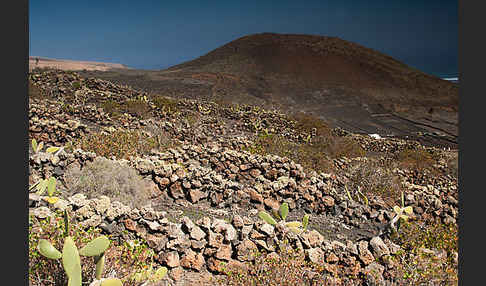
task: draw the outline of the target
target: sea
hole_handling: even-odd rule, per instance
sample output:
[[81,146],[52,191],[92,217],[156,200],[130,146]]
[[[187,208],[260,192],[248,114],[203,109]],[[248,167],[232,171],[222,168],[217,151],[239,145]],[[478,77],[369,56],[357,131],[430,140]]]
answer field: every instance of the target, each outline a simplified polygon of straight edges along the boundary
[[456,83],[459,83],[459,78],[457,77],[448,77],[444,78],[441,79],[449,81]]

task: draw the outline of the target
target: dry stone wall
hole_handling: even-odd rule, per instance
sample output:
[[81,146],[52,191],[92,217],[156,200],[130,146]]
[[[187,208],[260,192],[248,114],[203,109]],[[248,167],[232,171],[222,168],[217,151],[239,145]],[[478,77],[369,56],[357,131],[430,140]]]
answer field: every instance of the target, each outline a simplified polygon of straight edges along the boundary
[[[215,144],[205,146],[187,145],[164,152],[155,152],[150,156],[118,161],[137,170],[140,175],[152,181],[153,190],[150,202],[143,208],[133,208],[104,196],[89,198],[80,193],[70,197],[64,197],[52,206],[32,192],[29,196],[30,213],[41,219],[51,215],[53,211],[67,209],[73,212],[83,226],[101,227],[104,231],[122,239],[144,238],[159,255],[159,263],[168,267],[176,273],[182,270],[219,272],[221,262],[239,265],[249,259],[247,254],[254,250],[276,252],[279,244],[283,239],[284,230],[266,224],[257,217],[257,211],[277,209],[282,202],[287,202],[294,217],[300,219],[305,212],[293,212],[301,209],[311,215],[311,222],[316,221],[316,225],[300,235],[288,233],[292,246],[304,249],[308,260],[326,265],[331,271],[338,265],[345,265],[349,269],[363,273],[379,269],[379,281],[383,281],[383,274],[391,265],[380,265],[375,258],[389,255],[400,248],[387,238],[386,226],[393,216],[393,212],[379,198],[370,197],[368,205],[347,199],[340,176],[322,173],[306,174],[299,164],[278,156],[261,156],[237,151]],[[406,183],[408,190],[405,196],[405,204],[413,206],[418,217],[454,224],[458,212],[458,201],[452,194],[455,186],[437,188],[432,185],[423,186]],[[31,183],[43,177],[54,176],[62,183],[65,170],[72,164],[83,166],[96,158],[96,154],[79,150],[69,153],[63,151],[56,155],[40,152],[30,155],[29,163]],[[163,206],[171,205],[208,211],[192,219],[180,212],[178,216]],[[341,235],[327,233],[318,227],[325,222],[340,230]]]

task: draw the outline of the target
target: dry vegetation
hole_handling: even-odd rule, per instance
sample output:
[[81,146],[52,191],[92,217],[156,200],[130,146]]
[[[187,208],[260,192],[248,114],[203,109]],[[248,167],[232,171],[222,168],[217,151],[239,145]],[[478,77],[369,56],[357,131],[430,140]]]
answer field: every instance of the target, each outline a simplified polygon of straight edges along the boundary
[[100,156],[108,158],[114,156],[118,159],[127,159],[131,156],[140,156],[148,153],[153,149],[164,149],[172,147],[177,143],[165,134],[149,135],[140,131],[117,130],[117,131],[110,133],[102,132],[96,133],[92,133],[81,139],[80,139],[73,143],[74,146],[83,150],[93,152]]
[[101,157],[97,157],[92,162],[88,162],[85,166],[81,168],[76,165],[71,165],[66,171],[64,175],[64,179],[67,189],[62,195],[70,196],[77,193],[82,193],[91,198],[98,197],[104,195],[109,197],[133,208],[142,206],[147,203],[150,196],[150,191],[147,184],[134,168],[122,165],[120,163]]
[[340,137],[332,134],[331,129],[324,121],[314,116],[300,113],[291,118],[295,123],[295,132],[298,134],[303,134],[303,138],[298,142],[289,139],[282,135],[261,133],[257,136],[253,145],[246,149],[251,152],[264,155],[269,154],[273,154],[287,157],[300,164],[308,171],[313,170],[317,172],[329,172],[335,169],[331,160],[344,157],[351,158],[364,156],[365,152],[360,145],[349,137]]
[[219,281],[219,285],[243,286],[245,285],[264,286],[274,286],[281,285],[285,286],[302,285],[316,286],[319,285],[330,285],[322,265],[317,264],[305,261],[304,253],[301,251],[296,251],[290,248],[286,248],[279,252],[279,256],[272,256],[267,254],[259,253],[254,254],[255,260],[245,264],[246,267],[228,267],[224,270],[226,275],[224,280]]
[[396,205],[402,191],[402,185],[399,177],[391,171],[394,169],[391,163],[385,163],[374,160],[368,160],[364,161],[355,162],[348,170],[349,179],[348,188],[355,195],[358,189],[367,196],[373,195],[382,197],[385,202],[390,208]]
[[394,256],[392,260],[395,265],[396,282],[400,285],[458,285],[458,262],[457,258],[458,250],[458,230],[457,225],[429,224],[418,222],[404,223],[400,228],[399,235],[394,239],[397,244],[401,245],[402,249]]
[[[96,153],[100,157],[82,167],[74,165],[68,167],[64,175],[64,181],[67,188],[62,194],[68,196],[77,193],[85,193],[89,198],[105,195],[132,207],[140,207],[143,202],[147,202],[150,195],[147,184],[133,168],[119,164],[105,158],[127,159],[131,156],[140,156],[148,153],[153,149],[168,149],[178,144],[166,134],[160,133],[154,136],[140,131],[119,130],[111,133],[91,133],[73,143],[73,147]],[[399,285],[417,285],[428,282],[447,281],[448,285],[457,285],[457,262],[454,258],[457,252],[457,226],[429,225],[413,222],[402,225],[398,236],[393,239],[404,249],[393,257]],[[263,155],[274,154],[287,157],[303,166],[306,171],[329,172],[335,171],[332,159],[362,157],[366,154],[361,146],[351,138],[333,135],[328,124],[310,114],[298,113],[292,117],[296,133],[305,135],[297,142],[282,135],[259,132],[252,145],[246,150]],[[270,258],[263,254],[257,255],[256,260],[247,264],[247,271],[228,268],[222,285],[328,285],[330,277],[324,278],[322,266],[306,262],[297,252],[290,250],[280,252],[280,256]],[[394,167],[416,170],[432,169],[438,157],[422,149],[406,149],[394,155],[394,164],[371,160],[360,161],[348,168],[349,189],[353,192],[359,189],[366,195],[379,195],[391,206],[396,204],[402,190],[399,178],[391,172]],[[40,229],[29,229],[29,278],[32,285],[65,285],[66,278],[59,262],[43,259],[34,247],[39,238],[49,238],[59,250],[62,243],[61,226],[62,222],[59,218],[40,222]],[[134,246],[126,243],[116,243],[108,250],[106,273],[115,273],[118,278],[127,279],[136,272],[143,269],[153,261],[153,255],[143,243]],[[99,104],[114,120],[127,113],[142,119],[152,115],[150,106],[142,100],[130,100],[120,103],[108,99]],[[155,94],[150,99],[156,107],[169,114],[181,111],[176,100]],[[72,236],[81,245],[100,234],[100,229],[83,230],[73,223]],[[458,155],[445,158],[448,166],[447,172],[457,178],[458,168]],[[95,264],[83,257],[83,280],[91,280]],[[29,81],[29,97],[45,99],[48,95]],[[65,112],[70,113],[70,105],[65,105]],[[433,250],[433,254],[423,250],[423,248]],[[194,122],[195,118],[185,117],[189,121]]]
[[401,167],[408,169],[413,169],[421,171],[428,168],[430,169],[436,161],[436,159],[433,154],[430,153],[423,149],[404,149],[395,155],[395,159],[399,162]]

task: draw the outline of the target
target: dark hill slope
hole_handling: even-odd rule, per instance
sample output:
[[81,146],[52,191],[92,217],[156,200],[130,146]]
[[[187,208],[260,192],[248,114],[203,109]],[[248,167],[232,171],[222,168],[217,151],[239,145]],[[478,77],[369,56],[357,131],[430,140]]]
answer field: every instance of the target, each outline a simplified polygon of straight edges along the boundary
[[320,90],[324,88],[343,88],[357,95],[365,96],[372,100],[388,102],[392,101],[397,104],[408,105],[430,105],[445,106],[453,108],[457,105],[458,95],[458,89],[456,85],[414,69],[388,56],[363,46],[334,37],[329,37],[306,35],[288,35],[264,33],[240,38],[212,51],[205,55],[192,61],[171,67],[168,71],[199,73],[224,73],[243,78],[254,83],[259,82],[260,92],[266,93],[283,92],[287,93]]
[[273,106],[290,112],[301,111],[316,115],[336,126],[355,132],[414,137],[421,132],[448,142],[457,142],[458,126],[457,114],[458,106],[458,85],[424,73],[379,52],[339,38],[309,35],[263,33],[242,37],[226,44],[196,59],[159,71],[122,70],[87,74],[125,84],[150,92],[179,97],[260,105],[269,108]]

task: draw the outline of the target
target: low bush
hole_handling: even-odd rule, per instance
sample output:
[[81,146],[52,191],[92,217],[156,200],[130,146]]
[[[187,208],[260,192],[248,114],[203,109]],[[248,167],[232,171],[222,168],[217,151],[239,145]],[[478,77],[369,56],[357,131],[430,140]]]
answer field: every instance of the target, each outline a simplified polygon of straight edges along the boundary
[[52,97],[48,96],[47,92],[44,91],[36,85],[30,80],[29,81],[28,92],[29,98],[44,99],[50,98]]
[[400,164],[402,168],[422,171],[423,170],[432,168],[436,161],[432,154],[423,149],[415,149],[407,148],[402,150],[396,154],[395,158]]
[[229,285],[233,286],[240,285],[252,285],[256,286],[265,285],[286,285],[290,286],[297,285],[330,285],[326,279],[326,275],[323,266],[306,261],[302,252],[298,252],[291,249],[286,249],[280,252],[278,256],[272,257],[262,253],[256,253],[254,261],[246,263],[247,268],[228,268],[224,270],[224,279],[219,281],[219,285]]
[[154,95],[151,100],[156,107],[165,112],[172,113],[174,113],[180,111],[180,110],[177,105],[178,101],[174,99],[167,97],[159,95]]
[[403,223],[397,236],[393,237],[394,242],[400,245],[401,249],[396,255],[392,256],[392,261],[395,265],[392,271],[395,282],[401,285],[457,285],[458,281],[458,268],[457,257],[453,257],[458,254],[458,230],[457,225],[429,224],[422,222],[415,221]]
[[100,103],[99,102],[99,106],[103,108],[105,112],[106,112],[114,119],[120,118],[123,113],[127,113],[138,118],[143,119],[149,118],[151,115],[151,109],[148,103],[143,100],[135,99],[129,99],[122,102],[118,102],[114,100],[106,100]]
[[402,190],[402,186],[400,177],[392,172],[393,166],[390,164],[383,163],[376,160],[368,159],[370,160],[354,162],[347,170],[349,181],[347,185],[348,189],[353,193],[353,198],[358,188],[367,196],[376,195],[381,197],[390,208],[399,201]]
[[121,107],[123,111],[124,112],[141,119],[145,119],[150,117],[151,115],[151,109],[148,103],[142,100],[128,100],[121,104]]
[[315,137],[312,142],[304,143],[300,143],[294,142],[280,135],[274,134],[264,134],[260,133],[255,139],[252,145],[245,149],[250,152],[263,155],[270,154],[274,154],[279,156],[286,157],[302,165],[307,171],[314,170],[317,172],[330,172],[334,170],[332,159],[336,158],[345,157],[350,158],[364,156],[364,151],[360,145],[348,138],[334,137]]
[[446,162],[447,166],[446,170],[446,174],[451,176],[457,179],[458,177],[458,153],[456,152],[457,153],[453,153],[448,156],[447,155]]
[[117,119],[121,117],[122,113],[121,106],[117,101],[111,100],[107,100],[103,102],[100,105],[104,110],[106,112],[113,118],[111,119]]
[[321,119],[310,114],[299,112],[290,117],[291,120],[295,121],[295,127],[294,127],[296,131],[301,132],[308,134],[314,131],[316,134],[316,136],[329,137],[331,133],[331,129],[328,123]]
[[87,162],[85,166],[81,168],[73,164],[68,167],[64,175],[64,179],[67,189],[63,194],[70,196],[76,193],[83,193],[89,198],[97,197],[104,195],[109,197],[133,208],[144,206],[149,201],[150,193],[147,184],[134,168],[120,164],[120,163],[101,157],[97,157],[91,162]]
[[327,140],[328,144],[325,147],[326,154],[332,158],[338,158],[345,157],[349,158],[362,157],[365,155],[365,152],[361,145],[349,137],[343,137],[333,136]]
[[127,159],[131,156],[138,156],[149,153],[153,149],[159,149],[168,148],[174,146],[175,142],[164,134],[159,134],[154,136],[150,136],[139,131],[116,130],[115,132],[109,133],[91,133],[73,143],[73,145],[83,150],[93,152],[98,155],[110,158],[114,156],[118,159]]

